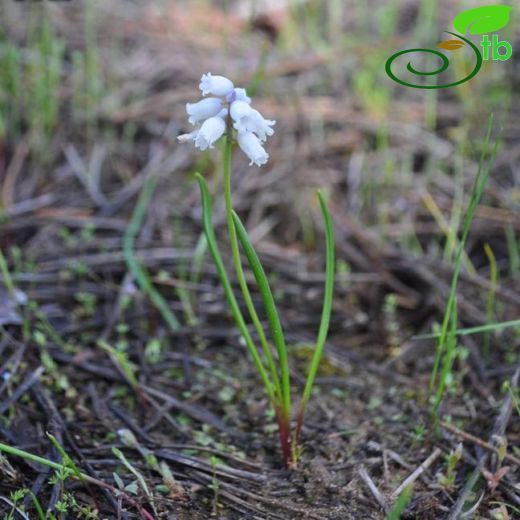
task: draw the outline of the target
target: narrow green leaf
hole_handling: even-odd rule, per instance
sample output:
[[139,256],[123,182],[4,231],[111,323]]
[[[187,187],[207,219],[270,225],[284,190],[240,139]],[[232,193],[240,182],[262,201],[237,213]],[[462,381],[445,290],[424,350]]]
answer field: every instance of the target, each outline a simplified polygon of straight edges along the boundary
[[433,395],[434,388],[437,378],[439,367],[446,345],[448,334],[448,328],[453,309],[455,302],[458,281],[461,269],[462,257],[476,210],[486,186],[496,155],[499,142],[499,138],[496,139],[491,155],[486,165],[484,166],[485,159],[489,149],[491,133],[493,126],[493,116],[491,113],[490,117],[483,150],[482,150],[477,174],[472,189],[470,200],[464,221],[462,235],[454,262],[454,268],[440,334],[438,339],[434,363],[430,377],[429,390]]
[[335,255],[334,248],[334,235],[332,218],[324,198],[320,191],[318,191],[318,196],[325,226],[326,246],[326,259],[325,282],[323,305],[321,318],[315,350],[310,366],[300,406],[294,440],[295,444],[297,444],[300,431],[302,426],[304,413],[313,388],[314,381],[324,349],[329,327],[332,308],[334,281]]
[[198,173],[194,174],[199,184],[202,199],[203,217],[203,228],[207,239],[208,245],[231,311],[234,319],[244,339],[261,378],[271,403],[276,407],[276,402],[274,394],[273,386],[268,376],[257,349],[251,337],[233,292],[216,240],[212,223],[212,214],[211,199],[205,179]]
[[387,520],[400,520],[402,514],[405,510],[412,497],[413,487],[411,484],[410,486],[406,487],[403,491],[399,496],[387,517]]
[[143,220],[150,203],[157,183],[157,177],[152,175],[146,181],[131,218],[131,220],[125,232],[123,240],[123,249],[125,261],[128,268],[145,294],[147,294],[173,332],[180,329],[180,324],[176,316],[171,310],[166,301],[152,283],[148,275],[139,263],[135,256],[134,245],[135,239],[140,229]]
[[235,211],[232,214],[235,227],[239,239],[245,254],[249,262],[262,297],[268,320],[272,337],[275,344],[279,359],[282,383],[283,407],[285,418],[289,418],[291,409],[290,388],[290,375],[285,340],[282,327],[267,277],[243,224]]
[[[461,336],[470,335],[484,332],[501,330],[507,328],[513,327],[518,328],[520,327],[520,319],[501,322],[499,322],[478,326],[460,329],[455,330],[455,335]],[[427,333],[414,336],[410,339],[414,340],[431,339],[439,338],[441,335],[441,333]]]

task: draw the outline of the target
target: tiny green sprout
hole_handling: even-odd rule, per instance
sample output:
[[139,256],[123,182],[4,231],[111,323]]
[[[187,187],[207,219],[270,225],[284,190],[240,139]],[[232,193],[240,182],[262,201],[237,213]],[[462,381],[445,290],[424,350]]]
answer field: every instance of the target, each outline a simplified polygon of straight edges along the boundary
[[414,431],[415,440],[420,441],[424,439],[427,429],[426,431],[426,426],[421,423],[416,425],[415,424]]
[[456,475],[455,469],[462,456],[463,448],[462,443],[459,443],[456,448],[449,453],[446,457],[446,473],[438,475],[438,479],[440,484],[448,489],[453,487],[455,483]]
[[29,491],[28,489],[24,488],[20,488],[10,493],[10,499],[13,503],[17,503],[24,498]]
[[[147,485],[144,477],[128,460],[125,456],[122,451],[115,447],[111,448],[113,453],[123,464],[136,478],[139,485],[146,495],[153,510],[157,514],[153,495],[150,491]],[[126,485],[125,490],[130,491]]]
[[83,292],[79,291],[74,296],[76,300],[82,307],[79,313],[83,316],[93,316],[95,312],[97,304],[97,295],[87,292]]
[[24,508],[23,504],[18,505],[23,499],[30,491],[26,488],[21,488],[11,492],[9,496],[9,501],[6,500],[6,502],[10,503],[11,509],[4,518],[4,520],[14,520],[19,517],[14,515],[17,513],[25,518],[28,518],[24,513],[25,508]]
[[504,436],[494,434],[491,439],[492,444],[497,448],[498,462],[500,466],[504,460],[507,453],[507,438]]
[[216,472],[218,464],[221,462],[216,456],[210,456],[210,462],[213,469],[213,473],[211,483],[207,486],[214,492],[213,501],[213,515],[218,516],[218,505],[220,485]]
[[[233,209],[231,190],[231,163],[233,146],[236,142],[250,160],[250,165],[262,166],[268,162],[269,156],[262,144],[273,134],[275,121],[266,119],[256,110],[251,107],[251,101],[245,89],[237,87],[227,78],[209,73],[202,76],[199,86],[203,96],[211,95],[196,103],[186,105],[190,123],[196,129],[177,138],[181,143],[192,142],[201,150],[212,148],[221,137],[225,135],[223,166],[223,187],[228,235],[233,265],[248,315],[258,338],[254,341],[236,297],[216,240],[212,219],[212,202],[207,183],[199,173],[195,174],[201,191],[203,214],[203,227],[207,245],[218,273],[229,308],[260,377],[277,422],[283,463],[286,468],[294,468],[301,452],[299,444],[304,415],[311,395],[327,337],[332,309],[335,265],[333,223],[324,196],[318,191],[318,200],[325,225],[326,251],[325,285],[321,318],[315,347],[310,363],[305,385],[296,416],[296,425],[292,425],[293,402],[291,388],[290,371],[286,341],[276,305],[271,285],[241,219]],[[270,334],[270,343],[251,295],[242,264],[241,249],[247,259],[260,294]]]
[[160,361],[162,353],[162,349],[161,342],[158,338],[151,338],[146,344],[144,353],[146,362],[150,364],[156,364]]

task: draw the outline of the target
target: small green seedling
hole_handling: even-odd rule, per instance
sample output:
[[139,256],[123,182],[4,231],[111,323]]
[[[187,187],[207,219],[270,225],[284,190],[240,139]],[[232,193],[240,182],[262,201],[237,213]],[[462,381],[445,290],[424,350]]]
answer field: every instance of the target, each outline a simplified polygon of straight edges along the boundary
[[438,475],[438,480],[440,484],[448,489],[452,489],[455,483],[456,475],[455,469],[462,456],[463,448],[462,443],[459,443],[456,448],[457,449],[451,451],[446,457],[446,472]]

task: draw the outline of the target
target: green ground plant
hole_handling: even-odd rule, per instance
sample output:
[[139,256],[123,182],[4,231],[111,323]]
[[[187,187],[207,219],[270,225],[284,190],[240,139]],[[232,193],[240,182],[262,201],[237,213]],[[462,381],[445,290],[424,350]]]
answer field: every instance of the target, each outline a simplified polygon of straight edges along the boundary
[[[310,364],[305,385],[296,418],[296,426],[292,429],[292,394],[286,341],[274,298],[267,276],[238,214],[233,210],[231,184],[232,149],[236,141],[252,163],[262,166],[269,157],[261,145],[268,135],[272,135],[275,121],[265,120],[261,114],[250,107],[251,100],[244,89],[235,88],[230,80],[221,76],[213,76],[208,73],[202,77],[200,87],[204,95],[223,96],[229,104],[227,109],[222,108],[222,100],[218,97],[211,97],[187,106],[190,123],[197,125],[195,130],[178,138],[182,142],[194,141],[196,146],[203,150],[209,148],[225,134],[223,169],[223,187],[229,243],[234,269],[246,308],[261,346],[262,355],[247,326],[246,321],[234,293],[215,235],[212,219],[212,202],[208,186],[201,174],[195,174],[201,191],[203,211],[203,227],[209,249],[215,265],[233,317],[247,346],[264,387],[278,424],[283,465],[287,468],[296,466],[301,451],[299,441],[305,413],[325,344],[331,315],[334,278],[334,241],[332,220],[323,195],[318,191],[318,198],[325,225],[326,247],[326,270],[323,309],[315,348]],[[250,292],[242,263],[240,246],[247,259],[261,296],[274,348],[271,348]]]

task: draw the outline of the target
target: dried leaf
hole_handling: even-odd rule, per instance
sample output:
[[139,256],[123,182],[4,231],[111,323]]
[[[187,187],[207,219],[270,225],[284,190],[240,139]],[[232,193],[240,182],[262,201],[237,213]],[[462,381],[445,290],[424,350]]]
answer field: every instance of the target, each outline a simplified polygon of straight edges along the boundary
[[463,41],[455,39],[451,39],[453,40],[449,40],[441,41],[441,42],[437,44],[437,47],[445,50],[452,51],[457,50],[464,46],[465,44]]

